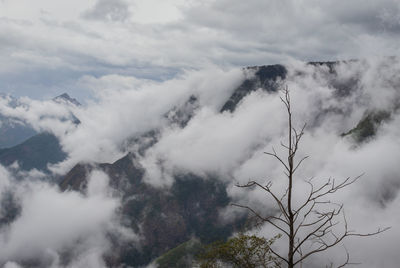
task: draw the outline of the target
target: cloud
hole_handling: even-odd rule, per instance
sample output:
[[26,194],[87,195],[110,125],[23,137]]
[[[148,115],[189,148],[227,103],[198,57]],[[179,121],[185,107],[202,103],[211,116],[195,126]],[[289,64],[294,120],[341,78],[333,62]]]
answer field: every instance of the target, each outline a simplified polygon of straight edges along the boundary
[[165,114],[176,106],[183,105],[192,94],[199,98],[200,103],[206,103],[214,109],[218,109],[233,89],[242,79],[240,70],[223,71],[218,69],[213,69],[197,72],[189,72],[181,77],[163,83],[145,82],[132,89],[131,87],[127,88],[126,82],[133,80],[127,77],[109,76],[98,79],[89,78],[90,83],[96,87],[99,101],[81,110],[75,112],[81,123],[76,129],[61,137],[62,144],[70,157],[69,161],[74,164],[78,161],[114,161],[121,157],[123,152],[120,147],[127,139],[164,126],[166,122]]
[[20,266],[14,262],[8,262],[5,264],[5,268],[19,268],[22,266]]
[[93,8],[89,10],[84,13],[84,18],[97,20],[114,21],[124,21],[128,19],[130,15],[129,9],[129,5],[125,1],[121,0],[116,1],[104,0],[98,0]]
[[[165,131],[159,142],[148,151],[144,163],[148,161],[159,161],[164,163],[165,167],[172,166],[181,171],[187,171],[194,172],[200,175],[211,174],[218,174],[219,176],[229,178],[236,166],[251,156],[255,148],[262,146],[266,141],[267,134],[279,129],[276,126],[277,120],[269,120],[269,124],[260,124],[260,121],[267,115],[276,110],[278,102],[270,102],[270,106],[264,104],[274,97],[256,91],[255,93],[246,98],[246,100],[233,115],[226,113],[221,114],[217,111],[206,108],[201,109],[183,130],[178,128]],[[151,176],[150,182],[156,178]],[[155,170],[148,169],[149,173]]]
[[[126,75],[84,76],[78,83],[93,91],[96,99],[81,107],[64,106],[48,101],[34,101],[28,98],[22,99],[20,107],[12,108],[5,99],[0,102],[0,111],[34,125],[39,130],[47,130],[56,134],[69,157],[65,162],[53,167],[54,172],[64,173],[78,162],[112,162],[137,147],[124,147],[132,138],[157,128],[157,142],[143,154],[139,156],[141,164],[146,168],[146,182],[156,186],[165,186],[171,184],[175,174],[190,172],[203,176],[212,175],[226,182],[229,196],[239,203],[250,204],[268,213],[273,208],[271,200],[266,199],[263,191],[248,191],[235,187],[235,183],[245,183],[252,178],[264,183],[272,180],[275,191],[282,192],[285,186],[280,165],[263,154],[274,147],[278,153],[283,155],[284,151],[279,144],[286,139],[287,116],[278,94],[259,90],[245,96],[233,113],[219,113],[224,103],[246,77],[240,69],[223,69],[212,66],[200,71],[187,71],[177,78],[161,82],[139,79]],[[301,180],[314,176],[317,183],[322,183],[326,178],[333,177],[339,180],[349,176],[354,177],[364,173],[361,180],[333,198],[344,203],[349,224],[361,232],[373,231],[377,227],[394,226],[398,219],[396,215],[390,216],[398,207],[400,183],[396,161],[399,157],[399,80],[398,75],[400,67],[398,58],[371,58],[363,60],[337,63],[333,72],[327,65],[307,65],[303,62],[291,61],[287,64],[288,74],[284,82],[291,90],[295,126],[300,127],[304,122],[308,123],[305,135],[300,147],[299,156],[311,155],[298,174],[295,196],[299,201],[309,189]],[[62,263],[62,249],[74,244],[77,233],[87,238],[81,244],[82,254],[77,254],[75,259],[83,266],[92,259],[101,263],[101,253],[107,251],[107,242],[103,235],[112,223],[118,201],[108,194],[105,174],[94,173],[86,195],[71,192],[61,193],[46,184],[30,184],[19,189],[24,211],[8,229],[7,252],[7,261],[18,261],[17,256],[26,258],[33,253],[25,239],[36,240],[43,230],[39,228],[37,235],[25,229],[38,223],[32,215],[46,216],[49,212],[59,214],[59,219],[67,222],[70,229],[64,234],[57,234],[55,226],[63,226],[64,222],[50,219],[44,227],[54,233],[53,238],[42,239],[35,253],[40,255],[50,263]],[[398,259],[391,249],[400,235],[396,230],[390,230],[390,239],[384,234],[375,240],[363,240],[364,252],[358,249],[354,241],[350,240],[347,247],[356,260],[371,260],[368,252],[376,242],[388,251],[379,253],[371,263],[372,267],[378,267],[380,262],[388,265]],[[360,144],[340,135],[354,127],[369,112],[379,109],[392,111],[391,119],[381,125],[375,137]],[[166,115],[169,111],[184,106],[193,95],[197,100],[191,119],[185,127],[178,124],[170,124]],[[86,222],[77,220],[88,211],[97,212],[93,207],[96,202],[110,208],[87,221],[97,228],[89,228]],[[64,119],[72,114],[82,122],[77,126]],[[65,220],[57,210],[68,211],[72,217]],[[14,253],[22,244],[26,244],[27,252]],[[270,228],[266,227],[261,233],[269,238],[272,234]],[[228,218],[237,212],[227,210],[224,216]],[[5,179],[0,185],[10,185],[9,179]],[[337,254],[343,253],[339,247]]]
[[[2,248],[0,255],[0,262],[11,267],[17,263],[23,264],[32,261],[39,261],[41,266],[52,267],[73,267],[106,267],[101,256],[110,249],[107,237],[108,231],[117,234],[121,231],[126,236],[121,239],[130,240],[135,239],[135,235],[120,227],[117,216],[117,210],[120,205],[118,198],[112,196],[108,186],[108,177],[102,172],[94,171],[89,178],[87,194],[83,194],[76,192],[61,192],[54,186],[41,182],[34,182],[21,183],[14,181],[13,191],[20,203],[21,209],[20,215],[7,226],[3,226],[0,232],[0,244]],[[65,253],[69,256],[65,260]]]
[[[36,6],[21,0],[17,1],[5,1],[1,3],[0,37],[1,57],[10,64],[0,70],[0,87],[4,90],[36,97],[50,96],[60,88],[68,88],[81,97],[89,97],[76,82],[86,75],[98,77],[113,74],[164,80],[181,73],[188,68],[200,69],[210,63],[219,66],[246,66],[286,62],[292,58],[307,61],[363,58],[372,55],[398,55],[399,27],[399,3],[395,0],[373,1],[353,0],[345,4],[334,1],[300,1],[252,0],[244,5],[241,1],[184,1],[178,0],[160,1],[111,1],[105,0],[67,3],[58,8],[49,1],[42,0],[41,4]],[[19,6],[29,6],[25,10]]]
[[[398,158],[398,112],[395,112],[391,121],[384,124],[380,130],[377,137],[362,145],[355,147],[353,141],[340,137],[340,127],[357,123],[357,119],[346,114],[328,113],[317,127],[313,126],[309,127],[300,146],[300,156],[311,155],[296,175],[295,190],[295,204],[300,201],[309,190],[303,180],[314,176],[317,184],[321,184],[329,178],[334,178],[339,181],[347,177],[355,177],[360,174],[364,174],[358,182],[341,192],[335,193],[329,201],[343,203],[345,208],[349,229],[365,233],[373,232],[379,227],[396,226],[398,220],[397,214],[390,216],[392,210],[398,209],[399,185],[398,167],[395,163]],[[292,102],[295,112],[295,122],[306,122],[317,115],[314,109],[318,109],[320,115],[327,108],[339,111],[349,105],[353,113],[361,117],[363,113],[371,109],[384,108],[393,109],[399,95],[398,82],[387,84],[385,78],[380,80],[381,73],[375,71],[377,66],[382,66],[381,62],[362,74],[363,78],[353,97],[350,96],[351,103],[346,102],[342,106],[339,100],[334,97],[334,89],[323,85],[318,74],[314,72],[313,79],[309,79],[307,75],[298,77],[288,83],[292,91]],[[344,244],[350,253],[351,261],[360,262],[366,267],[394,266],[398,259],[395,255],[396,242],[400,236],[398,231],[392,228],[385,233],[369,238],[357,238],[346,240]],[[282,175],[282,166],[273,159],[261,155],[263,151],[268,151],[275,144],[278,148],[280,140],[286,141],[282,134],[272,138],[270,144],[258,152],[243,165],[238,168],[235,178],[243,183],[255,178],[262,183],[273,182],[274,192],[281,193],[285,186],[285,181]],[[273,200],[265,197],[265,191],[249,191],[243,194],[243,190],[233,187],[230,193],[246,204],[251,204],[252,200],[261,201],[260,211],[268,211]],[[346,253],[344,247],[338,247],[306,263],[306,267],[319,267],[330,259],[338,264],[345,259]],[[274,233],[271,227],[266,224],[265,229],[259,233],[271,238]],[[394,73],[385,68],[389,76]],[[345,63],[341,68],[349,70]],[[279,241],[276,246],[284,248]],[[395,73],[395,65],[390,64],[390,68],[394,68]],[[282,155],[282,151],[276,150]],[[398,80],[389,79],[393,82]]]
[[[37,101],[27,98],[20,99],[18,107],[12,107],[6,98],[0,100],[0,113],[8,117],[15,118],[32,126],[38,131],[47,131],[57,136],[63,149],[68,155],[68,159],[63,163],[53,166],[53,170],[62,173],[66,172],[80,161],[113,162],[126,153],[126,148],[120,148],[128,139],[145,133],[151,130],[163,128],[167,122],[166,114],[174,108],[182,106],[192,96],[196,96],[201,105],[205,105],[214,111],[218,111],[233,90],[244,78],[240,69],[222,70],[216,67],[211,67],[202,71],[188,71],[180,77],[163,82],[157,82],[146,80],[140,80],[128,76],[110,75],[97,78],[88,75],[79,82],[93,92],[98,100],[81,107],[59,104],[53,101]],[[74,117],[79,118],[80,124],[74,124]]]
[[[347,205],[349,221],[356,227],[368,231],[377,226],[396,226],[399,200],[398,155],[399,141],[399,78],[400,64],[397,58],[381,58],[399,54],[400,6],[397,0],[353,0],[340,3],[333,1],[250,0],[245,2],[237,0],[170,1],[81,1],[73,0],[55,4],[51,1],[0,1],[0,57],[9,64],[0,67],[0,90],[20,96],[28,94],[31,98],[22,98],[18,107],[12,107],[3,98],[0,102],[0,113],[30,124],[38,131],[49,131],[57,136],[68,155],[68,160],[52,167],[53,172],[63,174],[78,162],[113,162],[128,151],[123,146],[129,139],[157,128],[159,141],[142,157],[141,162],[147,169],[147,182],[158,186],[171,184],[174,173],[190,171],[201,175],[216,174],[226,183],[231,197],[244,203],[265,205],[264,192],[247,192],[234,186],[236,182],[244,183],[253,178],[266,182],[272,180],[277,191],[282,190],[281,169],[262,153],[275,146],[280,154],[279,143],[285,136],[285,114],[277,96],[258,91],[246,97],[233,114],[218,112],[220,107],[244,77],[236,67],[285,62],[290,72],[286,81],[292,92],[296,123],[309,123],[300,154],[312,156],[298,175],[303,178],[314,176],[321,179],[331,176],[341,178],[365,173],[360,182],[336,197]],[[104,234],[113,223],[119,201],[107,193],[104,174],[95,173],[87,195],[69,192],[61,193],[54,187],[43,183],[16,184],[6,169],[0,168],[0,196],[10,189],[17,191],[23,208],[20,216],[8,228],[0,230],[1,258],[7,267],[18,266],[20,260],[37,254],[49,265],[62,266],[62,250],[83,237],[71,267],[104,266],[101,256],[108,246]],[[373,267],[394,266],[399,262],[395,251],[400,234],[393,228],[374,240],[366,240],[361,247],[351,240],[347,246],[356,258]],[[383,123],[375,138],[361,145],[355,145],[351,139],[341,138],[340,134],[352,129],[365,114],[374,109],[395,110],[390,121]],[[165,113],[184,104],[192,95],[197,97],[199,105],[188,125],[184,129],[168,125]],[[48,101],[37,101],[32,98],[50,98],[65,91],[78,98],[91,98],[84,107],[77,108],[64,106]],[[343,62],[336,67],[336,74],[323,66],[308,66],[299,61],[319,61],[351,58],[365,59],[357,62]],[[44,175],[31,171],[20,175],[30,178]],[[73,113],[82,123],[77,126],[69,120]],[[299,183],[298,198],[306,188]],[[98,204],[104,205],[107,209],[98,212]],[[64,234],[59,232],[59,225],[67,229]],[[46,224],[39,222],[39,216],[46,219]],[[269,229],[264,229],[266,237],[271,234]],[[270,202],[263,208],[271,209]],[[58,217],[49,218],[50,212]],[[353,91],[345,92],[351,86]]]
[[[397,216],[389,216],[398,206],[400,183],[396,161],[399,157],[398,152],[399,123],[398,104],[399,97],[398,60],[391,58],[378,60],[339,63],[334,73],[324,66],[307,66],[294,62],[288,66],[289,74],[286,82],[290,89],[296,127],[300,127],[305,122],[309,123],[297,157],[311,155],[296,175],[295,194],[296,204],[301,201],[309,190],[304,180],[314,176],[316,184],[321,184],[329,178],[334,178],[338,181],[364,174],[358,182],[332,197],[331,202],[344,203],[349,227],[362,233],[370,233],[381,227],[396,226]],[[175,128],[165,129],[158,142],[146,154],[142,161],[147,170],[147,181],[156,186],[170,184],[174,174],[184,172],[193,172],[203,176],[211,174],[225,181],[230,195],[237,202],[252,206],[267,214],[273,209],[273,199],[267,199],[264,191],[248,191],[235,187],[236,183],[245,183],[254,179],[263,184],[271,181],[275,192],[284,194],[285,182],[282,173],[282,167],[263,153],[274,147],[278,153],[284,157],[284,151],[279,142],[286,140],[286,116],[284,108],[277,95],[258,91],[247,96],[240,104],[233,114],[228,113],[222,114],[206,108],[200,108],[185,129]],[[385,233],[373,238],[362,240],[364,249],[360,250],[360,240],[351,239],[345,244],[354,262],[361,262],[369,267],[393,266],[398,260],[395,253],[395,246],[400,234],[395,230],[390,229]],[[354,127],[367,113],[376,109],[393,111],[391,120],[382,124],[376,137],[357,146],[351,138],[344,138],[340,135]],[[345,250],[340,246],[329,253],[311,260],[310,267],[319,267],[329,259],[339,263],[345,256]],[[271,238],[275,233],[268,226],[260,234]],[[385,250],[370,254],[373,248],[382,246]],[[237,211],[224,212],[224,217],[235,216]],[[350,87],[350,91],[346,93],[340,90]],[[357,77],[357,84],[349,78]],[[340,85],[337,80],[345,84]]]

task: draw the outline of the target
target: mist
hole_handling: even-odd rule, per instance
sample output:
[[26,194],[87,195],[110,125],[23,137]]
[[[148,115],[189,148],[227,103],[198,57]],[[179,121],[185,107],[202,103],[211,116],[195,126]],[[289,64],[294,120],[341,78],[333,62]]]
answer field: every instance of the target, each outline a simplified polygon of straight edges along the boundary
[[[223,69],[213,66],[200,71],[188,71],[179,77],[162,82],[158,82],[117,75],[98,77],[86,76],[82,81],[96,93],[96,98],[81,107],[23,98],[15,108],[5,98],[0,101],[0,113],[19,120],[39,131],[46,131],[55,135],[68,156],[65,161],[49,166],[52,175],[63,176],[77,163],[112,163],[130,152],[137,154],[138,160],[145,170],[145,182],[157,188],[169,188],[177,174],[191,173],[204,177],[211,175],[225,184],[231,199],[238,203],[252,205],[266,213],[274,208],[262,191],[241,189],[234,185],[254,180],[264,183],[271,181],[276,192],[283,192],[285,184],[281,165],[263,153],[274,147],[278,154],[284,154],[280,142],[285,141],[287,133],[287,114],[277,92],[270,92],[260,89],[252,92],[240,101],[234,112],[220,112],[221,108],[238,86],[246,79],[255,76],[251,70]],[[339,62],[332,73],[326,65],[310,65],[293,59],[285,65],[288,72],[286,79],[277,81],[279,86],[286,86],[290,89],[295,128],[307,124],[298,157],[310,156],[296,175],[295,198],[299,203],[308,189],[303,180],[313,176],[318,184],[329,178],[341,180],[363,174],[357,182],[334,196],[335,201],[345,204],[345,209],[350,228],[362,232],[371,232],[380,227],[392,227],[388,231],[373,237],[350,239],[344,243],[354,262],[361,262],[369,267],[395,267],[400,261],[397,251],[400,232],[396,226],[399,220],[400,167],[397,162],[400,157],[400,119],[398,111],[400,96],[400,63],[398,58],[376,58]],[[23,182],[14,178],[9,168],[1,168],[0,193],[12,192],[20,205],[20,214],[0,230],[0,262],[9,267],[18,267],[37,257],[45,267],[105,267],[102,256],[110,250],[107,233],[113,232],[134,242],[138,235],[126,230],[118,216],[121,203],[117,193],[110,188],[107,175],[97,170],[91,174],[86,192],[60,191],[54,183],[36,179],[33,173],[26,173]],[[362,142],[358,142],[350,136],[340,135],[352,129],[370,112],[383,110],[390,112],[390,119],[381,123],[374,136]],[[187,124],[172,123],[168,116],[171,111],[183,107],[193,95],[197,102],[189,111],[191,116]],[[345,256],[343,248],[339,246],[325,255],[312,259],[309,267],[316,267],[327,260],[340,262]],[[140,144],[133,145],[128,141],[153,130],[157,132],[157,141],[143,152],[139,152]],[[275,233],[266,224],[257,234],[272,238]],[[227,220],[235,218],[238,212],[228,208],[222,215]],[[61,254],[72,249],[71,262],[65,262]],[[70,119],[72,115],[80,120],[80,124],[74,124]]]
[[[2,249],[0,256],[0,262],[7,267],[24,267],[32,265],[42,267],[106,267],[102,256],[110,250],[111,245],[108,240],[108,235],[112,234],[120,237],[121,241],[137,241],[137,235],[120,224],[118,210],[121,204],[119,198],[113,194],[108,185],[108,178],[106,174],[96,171],[91,174],[86,192],[82,193],[69,191],[61,193],[57,186],[27,177],[25,181],[19,181],[2,167],[1,172],[1,190],[0,199],[3,200],[5,193],[11,193],[19,206],[15,209],[20,211],[12,222],[2,226],[0,230],[0,245]],[[10,208],[2,206],[2,210]]]

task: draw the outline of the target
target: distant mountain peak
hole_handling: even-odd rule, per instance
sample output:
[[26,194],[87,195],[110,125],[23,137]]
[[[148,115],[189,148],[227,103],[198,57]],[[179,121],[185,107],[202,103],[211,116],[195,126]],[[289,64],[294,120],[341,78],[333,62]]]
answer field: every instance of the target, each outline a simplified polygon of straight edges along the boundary
[[53,102],[54,101],[58,103],[63,103],[72,104],[76,106],[81,106],[81,103],[74,98],[70,97],[69,94],[65,93],[62,94],[54,98],[53,97]]

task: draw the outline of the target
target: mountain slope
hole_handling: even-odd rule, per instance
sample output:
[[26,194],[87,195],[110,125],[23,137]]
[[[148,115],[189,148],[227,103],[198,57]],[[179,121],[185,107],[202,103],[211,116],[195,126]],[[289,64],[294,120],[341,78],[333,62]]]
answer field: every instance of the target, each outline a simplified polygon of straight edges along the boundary
[[[60,180],[59,187],[62,191],[80,191],[84,197],[91,172],[99,169],[110,177],[109,185],[122,204],[117,213],[124,226],[140,236],[137,242],[122,242],[120,238],[109,235],[112,251],[105,254],[104,258],[110,268],[122,265],[134,267],[142,267],[162,256],[159,260],[169,267],[171,259],[186,260],[192,249],[186,246],[192,242],[207,243],[226,238],[242,227],[246,217],[238,218],[229,223],[221,221],[220,212],[228,207],[231,200],[227,192],[227,187],[233,187],[235,182],[227,180],[224,176],[237,179],[234,175],[207,169],[203,172],[191,172],[189,167],[171,164],[173,171],[167,170],[166,174],[171,176],[172,185],[155,187],[147,183],[146,172],[140,161],[155,151],[164,140],[165,128],[169,130],[168,135],[184,132],[193,128],[194,122],[203,127],[205,121],[196,122],[203,107],[201,95],[192,95],[184,102],[164,110],[161,115],[163,124],[134,135],[118,143],[119,148],[128,154],[113,163],[94,163],[90,161],[78,163]],[[338,70],[339,62],[314,62],[306,64],[306,68],[295,69],[279,65],[249,67],[244,71],[253,73],[238,87],[232,90],[232,93],[221,106],[216,107],[216,117],[228,120],[239,116],[243,111],[237,107],[248,105],[246,97],[254,91],[262,91],[273,94],[286,82],[291,83],[316,76],[327,90],[329,98],[335,105],[326,105],[320,101],[310,102],[303,106],[309,114],[307,127],[311,132],[336,116],[340,118],[352,115],[353,107],[344,101],[348,98],[357,98],[357,92],[362,86],[356,74],[342,78]],[[0,163],[11,164],[16,160],[20,161],[23,169],[35,168],[46,169],[47,164],[60,161],[65,157],[57,140],[49,134],[41,134],[18,146],[0,151]],[[351,142],[360,146],[374,137],[380,126],[391,120],[392,110],[376,111],[364,109],[344,125],[336,124],[332,129],[332,133],[340,140],[340,132],[347,132],[341,136],[350,136],[354,138]],[[168,154],[155,158],[154,163],[160,170],[170,165],[157,162],[168,161]],[[197,135],[192,139],[187,139],[187,144],[177,142],[167,149],[179,151],[178,145],[189,146],[197,141]],[[201,137],[220,132],[214,125],[207,133],[197,132]],[[206,157],[210,156],[209,143],[205,142],[203,147]],[[227,138],[226,132],[221,131],[221,135],[216,140],[220,142]],[[301,96],[307,96],[309,88],[302,86]],[[60,95],[61,102],[70,101],[71,97]],[[226,127],[230,131],[237,131],[235,123]],[[62,257],[68,264],[68,254],[61,252]],[[223,157],[216,157],[215,161],[224,161]],[[79,125],[79,120],[71,116],[72,120]],[[231,146],[236,145],[229,143],[221,151]],[[235,156],[243,152],[232,151]],[[182,157],[192,157],[189,152]],[[180,262],[181,267],[191,267]],[[264,114],[257,111],[261,119]],[[262,211],[267,214],[272,211]],[[276,112],[271,110],[269,114]]]
[[248,67],[247,70],[255,72],[254,76],[245,80],[233,93],[221,109],[221,113],[226,111],[233,112],[236,108],[236,107],[243,98],[252,92],[260,88],[267,91],[272,92],[276,91],[279,88],[277,83],[280,79],[283,80],[286,78],[287,70],[283,65],[269,65],[267,66]]
[[130,265],[135,267],[147,264],[155,258],[195,236],[205,243],[228,237],[234,228],[240,225],[240,221],[233,225],[219,222],[219,210],[229,205],[230,200],[227,195],[225,187],[219,180],[212,178],[203,178],[190,174],[181,174],[176,176],[173,184],[169,190],[162,188],[156,188],[144,182],[144,171],[133,154],[129,154],[112,164],[80,164],[74,167],[61,181],[60,186],[63,191],[68,189],[85,191],[88,174],[94,169],[100,169],[110,176],[110,186],[122,194],[123,205],[121,209],[123,217],[130,223],[126,226],[141,235],[140,248],[133,244],[121,245],[115,240],[114,252],[107,257],[109,265],[121,264]]
[[0,163],[3,165],[8,166],[12,164],[17,161],[21,169],[25,170],[29,170],[35,168],[44,171],[48,171],[47,166],[50,162],[52,164],[60,162],[66,158],[66,153],[62,149],[57,138],[53,135],[49,133],[42,133],[34,136],[22,143],[13,147],[0,150]]
[[[235,223],[228,224],[219,222],[219,211],[229,205],[230,199],[226,191],[226,186],[221,179],[208,176],[202,177],[190,173],[174,174],[172,187],[168,188],[155,188],[144,181],[145,171],[134,153],[131,153],[112,164],[105,163],[95,164],[81,163],[75,166],[64,178],[60,184],[61,190],[85,191],[89,174],[95,169],[100,169],[110,176],[110,185],[122,195],[123,205],[121,209],[123,217],[129,223],[127,227],[141,235],[140,248],[133,244],[122,245],[115,241],[114,251],[107,256],[107,260],[110,265],[126,264],[135,267],[146,265],[151,261],[172,249],[177,247],[181,252],[182,244],[194,237],[205,243],[228,237],[234,230],[238,230],[245,218],[237,219]],[[288,78],[288,70],[283,65],[270,65],[272,66],[248,67],[248,71],[254,72],[254,76],[248,78],[237,88],[233,92],[220,110],[221,113],[233,113],[247,95],[256,90],[261,90],[271,93],[275,93],[281,85],[281,81]],[[337,62],[316,62],[307,64],[322,69],[322,74],[331,88],[333,97],[339,99],[348,97],[358,86],[358,79],[353,77],[343,80],[338,79],[336,71]],[[165,115],[170,125],[183,129],[189,125],[192,118],[196,116],[199,103],[195,97],[191,97],[182,107],[176,107]],[[129,144],[131,148],[137,148],[137,154],[143,156],[147,150],[159,142],[159,132],[155,130],[137,138],[131,138]],[[310,122],[310,128],[316,127],[331,114],[347,114],[346,106],[342,110],[338,108],[332,109],[328,106],[316,110],[314,121]],[[348,134],[372,137],[371,127],[364,117],[359,119],[359,124]],[[390,115],[386,114],[382,116],[373,116],[372,130],[375,133],[381,121],[385,121]],[[300,77],[305,74],[300,72],[290,75]],[[357,138],[354,142],[362,142]],[[367,116],[367,121],[371,119]]]
[[15,146],[38,133],[35,130],[21,122],[5,117],[0,115],[0,123],[1,121],[0,130],[0,148],[6,148]]

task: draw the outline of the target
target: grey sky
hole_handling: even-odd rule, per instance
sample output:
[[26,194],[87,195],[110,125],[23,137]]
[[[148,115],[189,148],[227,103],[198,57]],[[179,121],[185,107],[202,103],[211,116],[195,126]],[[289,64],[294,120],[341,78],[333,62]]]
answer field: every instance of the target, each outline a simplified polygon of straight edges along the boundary
[[245,66],[286,62],[291,58],[307,61],[332,60],[365,57],[369,55],[399,55],[398,44],[400,40],[400,3],[396,0],[302,1],[280,0],[204,0],[200,1],[182,0],[149,1],[127,0],[55,1],[2,0],[0,4],[0,55],[2,62],[0,69],[0,91],[19,96],[26,95],[36,98],[49,98],[66,91],[79,98],[86,98],[92,93],[78,82],[86,75],[100,76],[114,74],[162,80],[173,77],[184,69],[200,69],[211,64],[221,66]]
[[[62,1],[46,0],[0,0],[0,91],[19,96],[27,95],[31,98],[22,98],[20,107],[10,107],[4,99],[0,99],[0,114],[23,120],[39,131],[49,131],[57,136],[69,157],[63,162],[49,167],[54,173],[64,174],[78,162],[113,162],[127,153],[121,145],[136,135],[155,129],[160,129],[160,140],[139,160],[146,169],[146,181],[161,187],[169,184],[173,173],[189,171],[198,174],[215,174],[229,183],[229,196],[237,200],[251,201],[264,200],[264,193],[248,193],[233,187],[238,182],[247,182],[249,178],[272,178],[278,188],[281,171],[274,162],[267,161],[263,153],[281,141],[285,131],[286,116],[278,96],[256,91],[245,98],[234,113],[218,113],[222,105],[244,78],[238,67],[288,62],[289,78],[285,81],[292,90],[295,106],[296,122],[314,122],[321,111],[352,111],[348,113],[329,113],[304,136],[303,147],[312,157],[298,176],[324,178],[332,176],[338,179],[365,173],[361,184],[336,198],[347,204],[349,222],[367,232],[377,227],[393,226],[391,232],[370,240],[363,240],[361,244],[350,241],[348,248],[355,258],[372,267],[395,267],[400,262],[397,248],[400,232],[395,226],[400,219],[399,171],[400,115],[395,112],[391,121],[383,125],[374,139],[356,149],[350,140],[342,139],[339,135],[354,127],[366,111],[398,105],[400,64],[397,57],[389,61],[374,56],[400,55],[400,4],[398,0],[351,0],[343,1],[321,0],[113,0]],[[72,192],[61,193],[52,186],[34,183],[20,184],[0,166],[0,193],[8,187],[14,187],[21,198],[24,214],[7,229],[0,230],[0,260],[11,260],[20,252],[33,255],[55,253],[53,268],[57,266],[57,253],[79,237],[84,249],[82,258],[102,261],[101,254],[109,245],[104,234],[110,226],[117,226],[114,215],[120,201],[109,195],[104,174],[94,173],[93,188],[85,197]],[[343,63],[337,67],[338,81],[359,77],[359,85],[348,99],[337,99],[323,67],[305,65],[299,61],[321,61],[350,58],[371,58],[366,61]],[[166,113],[186,102],[191,95],[197,96],[200,104],[187,128],[170,127],[165,120]],[[79,107],[58,104],[52,101],[36,101],[32,98],[49,99],[65,91],[81,101],[93,96],[97,99]],[[81,121],[78,127],[66,119],[72,112]],[[389,190],[394,192],[392,200],[383,199]],[[59,216],[53,212],[68,211]],[[302,71],[302,76],[289,75]],[[39,222],[36,215],[45,215]],[[94,250],[95,256],[85,256]],[[28,232],[31,227],[39,231]],[[81,214],[90,217],[88,222]],[[83,264],[76,267],[92,267]],[[7,267],[15,267],[12,262]]]

